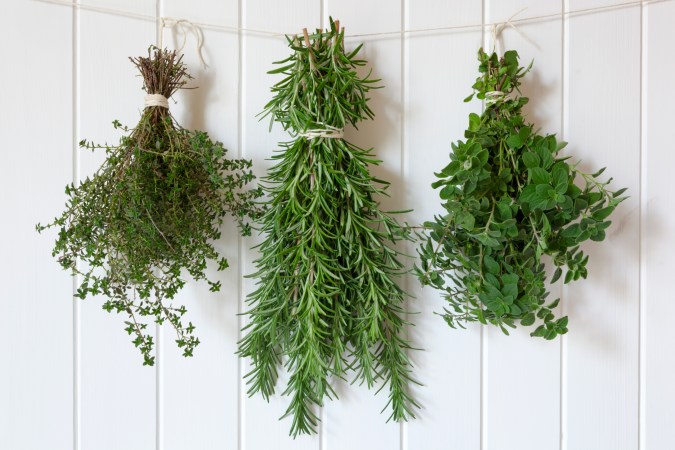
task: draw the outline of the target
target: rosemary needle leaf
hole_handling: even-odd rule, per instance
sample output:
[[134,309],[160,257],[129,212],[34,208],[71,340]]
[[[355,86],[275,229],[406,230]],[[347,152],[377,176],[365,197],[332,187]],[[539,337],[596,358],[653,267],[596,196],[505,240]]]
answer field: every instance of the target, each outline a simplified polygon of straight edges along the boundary
[[357,52],[344,54],[344,33],[332,19],[330,29],[302,37],[287,37],[293,54],[275,71],[286,77],[272,88],[274,96],[262,113],[296,135],[293,141],[282,144],[282,151],[273,157],[276,162],[263,181],[269,200],[260,224],[264,239],[259,246],[260,256],[256,262],[257,289],[249,295],[249,321],[239,346],[239,354],[252,360],[252,370],[247,376],[250,395],[260,393],[265,399],[274,393],[278,366],[283,363],[291,376],[283,393],[291,398],[284,417],[292,417],[290,435],[314,433],[319,419],[315,409],[336,396],[330,378],[346,378],[349,373],[371,388],[379,381],[389,388],[388,406],[393,420],[407,420],[417,405],[407,391],[412,375],[407,352],[410,347],[401,335],[405,325],[403,305],[406,295],[395,282],[404,270],[395,247],[396,242],[412,240],[410,229],[399,224],[391,215],[380,210],[377,197],[385,194],[387,183],[378,180],[369,173],[369,164],[378,164],[369,150],[359,148],[340,137],[342,129],[374,115],[365,101],[375,80],[357,75],[355,68],[366,63],[355,59]]

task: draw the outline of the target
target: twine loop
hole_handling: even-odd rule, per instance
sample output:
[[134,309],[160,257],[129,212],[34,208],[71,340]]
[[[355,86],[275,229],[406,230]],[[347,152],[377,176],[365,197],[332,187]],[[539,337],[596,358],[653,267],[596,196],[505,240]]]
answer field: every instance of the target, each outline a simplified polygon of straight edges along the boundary
[[535,48],[540,49],[540,47],[525,34],[512,22],[516,17],[527,9],[527,7],[525,7],[515,13],[509,18],[502,22],[497,22],[493,23],[492,28],[493,52],[502,53],[500,52],[501,42],[501,37],[502,33],[507,26],[511,28],[515,31],[524,39],[535,47]]
[[158,47],[163,48],[162,42],[163,28],[175,29],[183,35],[183,41],[178,51],[182,52],[186,45],[188,33],[192,33],[195,37],[196,41],[196,52],[202,67],[207,68],[208,66],[203,57],[202,51],[204,38],[201,28],[191,21],[184,19],[176,19],[168,17],[161,17],[160,20],[161,29],[159,32],[158,43]]
[[156,106],[165,108],[169,109],[169,104],[168,99],[164,96],[160,94],[147,94],[144,99],[144,103],[145,107],[149,107]]

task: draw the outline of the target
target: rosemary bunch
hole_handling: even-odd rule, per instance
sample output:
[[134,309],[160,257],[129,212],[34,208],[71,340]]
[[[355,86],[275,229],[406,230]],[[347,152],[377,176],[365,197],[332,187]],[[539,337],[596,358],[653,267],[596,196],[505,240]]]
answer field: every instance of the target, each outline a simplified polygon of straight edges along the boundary
[[445,212],[424,225],[430,230],[419,251],[421,266],[416,269],[421,282],[443,291],[448,304],[443,316],[451,328],[472,321],[499,326],[508,335],[507,327],[515,328],[517,322],[527,327],[539,319],[542,323],[530,334],[550,339],[567,332],[568,317],[555,318],[553,311],[560,299],[547,303],[546,274],[542,256],[548,255],[556,269],[550,282],[555,283],[565,271],[564,283],[587,277],[587,259],[579,245],[586,240],[602,241],[611,222],[607,219],[621,201],[625,188],[614,192],[608,189],[611,179],[603,182],[598,179],[605,169],[587,175],[560,153],[567,143],[556,140],[555,135],[540,136],[525,119],[521,109],[529,100],[519,94],[520,79],[530,70],[519,66],[517,52],[508,50],[501,59],[495,53],[487,54],[481,49],[478,54],[480,75],[473,86],[475,92],[464,101],[470,101],[474,96],[487,101],[483,115],[471,114],[464,140],[453,144],[449,164],[437,174],[438,180],[432,186],[439,189]]
[[[221,289],[220,281],[208,279],[205,273],[208,260],[217,261],[218,271],[228,267],[211,242],[220,238],[220,227],[226,214],[230,214],[237,220],[244,235],[251,234],[247,219],[257,217],[259,210],[254,199],[262,194],[261,189],[245,190],[245,186],[253,180],[250,161],[228,159],[221,143],[212,141],[205,132],[186,130],[177,125],[166,106],[146,106],[135,129],[128,129],[115,120],[112,124],[126,133],[116,146],[99,145],[83,140],[79,146],[92,150],[104,149],[107,158],[97,171],[77,186],[73,184],[66,186],[67,202],[65,211],[48,225],[37,225],[38,231],[54,227],[59,230],[53,251],[62,267],[83,278],[75,296],[83,299],[91,295],[103,294],[107,298],[102,309],[128,315],[126,330],[142,353],[145,365],[154,365],[153,339],[141,317],[150,316],[159,324],[168,321],[176,331],[176,341],[185,356],[191,356],[198,341],[192,323],[183,324],[184,306],[176,306],[171,301],[185,283],[186,273],[196,280],[206,279],[212,292]],[[151,47],[147,57],[130,58],[143,76],[145,92],[169,98],[191,78],[176,52]]]
[[265,179],[265,188],[269,195],[268,208],[261,220],[264,237],[256,264],[257,289],[248,297],[250,322],[245,326],[239,354],[252,359],[252,369],[247,376],[250,396],[258,392],[266,399],[275,392],[278,367],[283,363],[291,375],[284,393],[292,398],[284,417],[292,416],[291,435],[314,433],[318,419],[314,407],[324,405],[324,399],[337,397],[328,379],[332,376],[343,378],[353,369],[356,379],[371,387],[381,379],[389,388],[390,419],[403,420],[414,415],[412,409],[416,404],[406,391],[411,377],[411,366],[407,355],[408,343],[400,334],[405,325],[403,303],[406,295],[395,282],[403,270],[393,243],[411,238],[409,231],[388,214],[379,210],[378,196],[384,194],[388,184],[369,174],[368,164],[379,164],[369,150],[358,148],[340,137],[343,127],[374,116],[365,96],[378,80],[358,76],[354,69],[367,63],[356,57],[360,47],[346,55],[343,48],[344,31],[340,32],[338,23],[331,20],[330,31],[319,30],[310,37],[305,30],[304,43],[296,36],[287,38],[293,53],[269,73],[283,73],[286,77],[272,88],[274,96],[262,112],[298,136],[272,158],[277,162]]

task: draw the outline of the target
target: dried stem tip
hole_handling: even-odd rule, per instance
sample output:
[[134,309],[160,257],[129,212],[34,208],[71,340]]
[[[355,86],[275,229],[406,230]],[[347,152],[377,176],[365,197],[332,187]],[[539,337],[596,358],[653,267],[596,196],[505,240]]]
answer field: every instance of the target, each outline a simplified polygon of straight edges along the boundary
[[132,62],[139,70],[144,80],[143,89],[149,94],[160,94],[168,99],[179,89],[183,87],[192,76],[187,71],[187,67],[182,61],[183,55],[178,56],[175,50],[170,51],[152,46],[148,50],[148,57],[143,57],[129,58]]

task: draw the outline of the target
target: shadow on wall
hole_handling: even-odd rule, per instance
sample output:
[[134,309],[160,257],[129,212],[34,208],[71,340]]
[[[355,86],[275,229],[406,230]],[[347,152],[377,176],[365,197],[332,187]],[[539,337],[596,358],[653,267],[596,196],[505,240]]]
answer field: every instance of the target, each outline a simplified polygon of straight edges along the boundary
[[209,132],[213,130],[206,130],[205,112],[209,101],[214,101],[214,98],[209,97],[209,93],[213,90],[214,84],[214,71],[200,67],[196,70],[191,71],[193,78],[188,86],[189,92],[185,93],[182,98],[185,103],[183,116],[181,124],[184,128],[194,130],[203,130]]
[[[532,70],[528,73],[520,87],[523,96],[528,97],[531,101],[523,107],[523,112],[529,122],[533,124],[535,130],[540,129],[538,124],[547,123],[549,118],[540,115],[541,108],[537,108],[538,104],[545,104],[551,101],[556,101],[550,97],[555,91],[553,88],[555,87],[554,83],[544,84],[540,75],[539,71],[536,70],[536,66],[533,66]],[[561,130],[555,133],[559,138]]]

